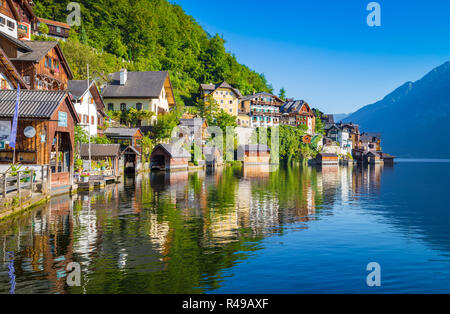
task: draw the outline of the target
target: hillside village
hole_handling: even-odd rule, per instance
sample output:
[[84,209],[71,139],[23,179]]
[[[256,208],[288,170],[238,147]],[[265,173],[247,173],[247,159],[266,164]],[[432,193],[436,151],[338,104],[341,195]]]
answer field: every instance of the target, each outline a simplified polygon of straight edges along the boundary
[[[306,147],[309,152],[301,155],[301,159],[312,164],[326,165],[348,164],[354,162],[372,164],[393,161],[393,157],[383,152],[380,134],[361,132],[359,125],[334,121],[333,115],[327,115],[309,105],[306,101],[286,98],[263,91],[242,95],[241,91],[226,82],[199,82],[198,106],[178,106],[169,71],[120,71],[108,74],[104,82],[93,79],[76,81],[59,43],[67,39],[71,27],[67,24],[37,17],[33,11],[32,1],[0,0],[0,156],[1,172],[9,171],[12,164],[21,164],[29,170],[47,166],[49,186],[56,189],[71,186],[76,182],[97,181],[103,171],[109,171],[107,176],[117,178],[124,169],[139,170],[145,168],[168,170],[186,169],[190,167],[215,166],[231,161],[218,149],[207,146],[207,126],[235,126],[237,135],[250,134],[237,142],[235,149],[243,154],[242,162],[247,165],[271,162],[271,146],[251,142],[252,130],[272,127],[287,128],[295,134],[296,152]],[[16,148],[10,147],[11,123],[19,94],[19,105]],[[177,125],[187,132],[183,147],[178,147],[171,139],[172,127]],[[32,40],[34,35],[47,37],[53,40]],[[281,147],[288,142],[280,131]],[[199,161],[191,159],[200,147]],[[41,174],[44,181],[44,167]],[[284,156],[280,150],[282,161]]]

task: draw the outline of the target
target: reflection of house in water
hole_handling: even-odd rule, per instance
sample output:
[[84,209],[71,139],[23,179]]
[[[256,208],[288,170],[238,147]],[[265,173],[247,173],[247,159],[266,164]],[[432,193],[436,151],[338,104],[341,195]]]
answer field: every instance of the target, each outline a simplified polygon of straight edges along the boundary
[[[28,215],[21,216],[19,219],[8,223],[2,227],[10,228],[18,228],[18,232],[14,235],[3,238],[3,252],[8,251],[14,252],[13,258],[14,262],[14,271],[16,275],[32,277],[34,273],[38,273],[47,280],[36,281],[33,285],[33,290],[26,285],[16,286],[15,293],[34,293],[43,292],[66,293],[67,288],[66,281],[66,268],[67,264],[73,261],[73,241],[71,236],[73,233],[73,226],[71,216],[72,204],[70,200],[65,197],[55,197],[41,210],[34,211]],[[0,292],[5,292],[11,288],[0,284]],[[32,227],[30,231],[21,230],[23,225],[31,225]],[[0,275],[0,283],[3,283],[2,275]],[[14,243],[14,247],[9,246]],[[10,224],[16,225],[13,227]]]
[[385,166],[378,164],[374,165],[359,165],[356,167],[354,167],[353,174],[353,191],[356,196],[362,193],[366,193],[370,191],[372,193],[375,191],[379,191],[380,187],[381,179],[382,172]]

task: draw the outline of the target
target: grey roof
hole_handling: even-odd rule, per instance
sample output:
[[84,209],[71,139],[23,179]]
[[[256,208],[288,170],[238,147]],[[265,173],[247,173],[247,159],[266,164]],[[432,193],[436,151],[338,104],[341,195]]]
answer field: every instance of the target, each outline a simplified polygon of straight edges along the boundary
[[133,146],[129,146],[127,147],[123,150],[121,154],[124,155],[122,154],[126,154],[126,152],[130,150],[137,155],[141,156],[140,155],[142,154]]
[[[68,83],[68,89],[71,94],[76,98],[78,99],[85,94],[85,93],[88,89],[87,84],[87,80],[70,80]],[[89,87],[92,86],[93,82],[94,81],[91,81]]]
[[[161,147],[169,153],[172,158],[190,158],[191,156],[192,155],[183,148],[183,147],[177,145],[169,144],[160,144],[155,147],[156,150],[159,147]],[[178,150],[177,148],[178,146]]]
[[307,103],[303,100],[299,100],[295,101],[289,101],[285,103],[281,106],[280,111],[283,113],[292,113],[299,112],[304,104],[306,104]]
[[197,126],[197,127],[200,126],[200,128],[203,124],[205,120],[201,118],[196,118],[192,119],[180,119],[180,121],[179,125],[182,126],[190,126],[188,127]]
[[244,145],[244,150],[247,152],[258,152],[256,151],[270,152],[270,148],[266,145],[260,144],[251,144],[247,145]]
[[244,96],[243,95],[242,100],[250,100],[257,97],[266,96],[273,97],[282,101],[279,97],[273,94],[266,92],[260,92],[253,94]]
[[23,41],[17,39],[1,31],[0,32],[0,37],[1,37],[7,40],[13,44],[17,47],[23,50],[27,51],[31,51],[32,49]]
[[164,83],[168,75],[168,71],[148,71],[146,72],[127,72],[127,80],[125,85],[120,85],[120,72],[116,72],[109,75],[110,82],[106,86],[103,91],[103,98],[157,98],[159,97],[164,86]]
[[138,128],[109,128],[105,130],[104,133],[107,136],[113,136],[130,137],[134,136],[135,133],[139,130],[141,130]]
[[338,155],[333,153],[319,153],[318,155],[322,156],[323,157],[338,157]]
[[47,55],[48,52],[56,46],[58,45],[58,41],[27,41],[27,45],[32,51],[24,53],[19,52],[17,58],[13,58],[10,60],[25,61],[31,61],[36,62],[40,61],[43,57]]
[[235,88],[229,84],[225,81],[221,82],[223,83],[213,84],[201,84],[201,88],[204,90],[214,91],[215,90],[219,88],[228,88],[233,90],[238,96],[238,98],[242,98],[242,95],[239,89]]
[[[50,118],[57,108],[67,95],[66,91],[54,91],[32,90],[20,90],[19,115],[20,118]],[[0,117],[12,117],[14,114],[17,92],[16,90],[0,90]]]
[[[114,157],[119,155],[120,149],[120,144],[91,144],[91,157]],[[85,157],[89,157],[89,144],[82,144],[81,147],[80,154],[82,158]]]

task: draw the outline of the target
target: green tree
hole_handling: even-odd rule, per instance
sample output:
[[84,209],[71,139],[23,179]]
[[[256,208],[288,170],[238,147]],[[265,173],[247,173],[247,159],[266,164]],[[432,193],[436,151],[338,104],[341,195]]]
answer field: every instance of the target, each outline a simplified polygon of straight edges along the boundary
[[281,88],[279,92],[279,97],[283,100],[287,99],[286,98],[286,90],[283,88]]

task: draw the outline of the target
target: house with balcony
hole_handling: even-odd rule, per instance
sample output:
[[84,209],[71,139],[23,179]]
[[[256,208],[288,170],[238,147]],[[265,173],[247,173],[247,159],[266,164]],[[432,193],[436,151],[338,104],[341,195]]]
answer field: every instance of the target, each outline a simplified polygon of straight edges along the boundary
[[10,52],[12,53],[8,56],[26,83],[34,90],[67,90],[69,80],[73,79],[73,74],[63,53],[57,41],[26,41],[17,49]]
[[14,66],[5,53],[1,47],[0,50],[0,90],[16,89],[19,84],[21,89],[28,89],[28,85],[24,82],[22,78]]
[[109,75],[109,81],[103,89],[102,94],[106,107],[107,111],[126,111],[132,108],[139,110],[145,110],[155,113],[151,119],[139,121],[136,126],[140,128],[145,133],[154,123],[159,115],[167,114],[176,104],[169,73],[168,71],[160,71],[128,72],[125,68],[119,72],[116,72]]
[[30,40],[32,31],[36,27],[37,18],[32,9],[30,2],[27,0],[0,0],[0,31],[14,38],[22,40]]
[[[239,108],[239,112],[238,120],[246,121],[243,119],[239,119],[242,115],[247,115],[249,118],[249,127],[270,127],[279,125],[281,116],[280,112],[280,108],[283,104],[283,102],[279,97],[269,93],[265,92],[256,93],[242,97],[240,103]],[[243,122],[241,126],[245,126]]]
[[[340,154],[343,155],[347,155],[352,153],[352,141],[350,135],[349,129],[345,126],[334,124],[332,124],[325,129],[326,134],[326,138],[338,144],[340,148]],[[323,144],[326,146],[328,145]]]
[[281,114],[281,124],[286,125],[294,126],[298,126],[302,125],[306,126],[307,132],[308,134],[313,135],[315,131],[315,115],[313,111],[308,104],[303,100],[289,100],[283,104],[280,109]]
[[227,113],[234,116],[238,116],[239,113],[238,108],[240,100],[242,97],[242,95],[238,89],[233,87],[225,81],[218,84],[200,84],[200,93],[203,100],[207,102],[209,96],[211,96],[217,103],[220,109],[224,110]]
[[[37,18],[37,29],[36,34],[39,35],[44,35],[55,39],[60,40],[66,41],[69,36],[69,33],[71,28],[68,24],[61,22],[51,20],[42,18]],[[46,34],[41,33],[39,29],[42,24],[46,24],[48,27],[48,33]]]
[[68,89],[73,98],[74,106],[81,122],[80,124],[83,128],[91,136],[103,135],[103,130],[105,119],[107,119],[107,115],[105,111],[105,106],[103,100],[95,82],[89,82],[89,86],[87,80],[71,80],[68,85]]

